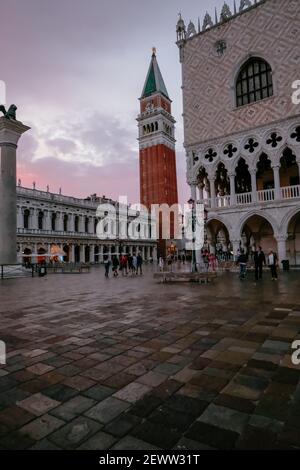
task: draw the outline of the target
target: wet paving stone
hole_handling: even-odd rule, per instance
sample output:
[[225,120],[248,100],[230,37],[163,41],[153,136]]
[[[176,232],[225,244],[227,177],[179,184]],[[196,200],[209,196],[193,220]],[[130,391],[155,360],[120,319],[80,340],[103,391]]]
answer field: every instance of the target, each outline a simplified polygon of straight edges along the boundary
[[276,372],[273,376],[273,380],[276,382],[280,382],[286,384],[297,385],[299,381],[299,373],[297,370],[286,368],[288,367],[279,367]]
[[182,387],[182,383],[173,379],[167,379],[167,380],[153,390],[152,394],[156,396],[160,399],[165,399],[172,395],[178,390]]
[[111,435],[104,432],[100,431],[89,439],[79,446],[78,450],[104,450],[110,448],[117,440],[116,438]]
[[64,449],[73,449],[77,448],[85,441],[90,437],[100,430],[102,426],[97,422],[87,418],[87,417],[82,416],[75,419],[66,425],[62,427],[57,431],[51,434],[48,439],[55,444]]
[[153,412],[148,416],[148,420],[154,423],[160,424],[164,425],[173,430],[177,432],[183,433],[195,420],[195,415],[189,414],[186,412],[181,412],[177,410],[175,414],[173,409],[165,405],[162,405]]
[[151,389],[150,387],[140,383],[136,382],[133,382],[128,385],[114,394],[113,397],[123,400],[130,403],[134,403],[148,393]]
[[11,433],[4,437],[0,439],[0,447],[7,450],[24,450],[29,448],[37,441],[35,441],[31,438],[28,436],[24,435],[18,431]]
[[277,435],[269,429],[263,429],[255,427],[251,425],[248,425],[245,430],[243,434],[237,442],[236,447],[237,449],[250,450],[277,450],[279,447],[277,440]]
[[291,361],[291,342],[300,336],[300,307],[298,296],[300,273],[282,273],[276,286],[266,280],[259,290],[247,281],[241,284],[235,274],[220,275],[214,285],[158,284],[153,280],[152,267],[145,266],[145,275],[135,278],[122,278],[105,280],[102,267],[92,267],[90,274],[82,276],[49,275],[43,285],[43,305],[40,306],[40,278],[30,280],[30,297],[27,293],[28,283],[22,279],[0,282],[0,337],[7,342],[8,364],[0,367],[0,449],[139,449],[143,450],[168,449],[257,449],[299,448],[300,368]]
[[180,434],[172,429],[160,423],[159,424],[150,422],[151,421],[146,421],[139,425],[131,431],[131,435],[135,437],[144,441],[148,442],[153,445],[165,449],[171,449],[180,438]]
[[19,428],[28,422],[34,419],[35,415],[15,405],[3,409],[0,413],[0,435],[2,426],[5,430],[3,434],[5,434],[8,432]]
[[30,446],[30,450],[61,450],[61,448],[56,445],[48,440],[49,439],[45,438],[44,439],[37,441],[31,448]]
[[283,430],[278,437],[278,444],[279,448],[284,449],[295,450],[299,450],[300,448],[300,437],[299,428],[295,428],[290,426],[286,426]]
[[165,405],[171,409],[175,410],[180,412],[187,413],[196,417],[200,416],[205,409],[207,407],[208,403],[204,401],[195,399],[184,395],[176,394],[171,397],[165,401]]
[[65,402],[61,405],[57,407],[49,412],[51,415],[61,419],[65,421],[69,421],[73,419],[77,416],[83,413],[94,406],[98,402],[90,398],[78,395]]
[[205,390],[219,392],[227,385],[229,380],[227,379],[222,378],[209,375],[202,373],[192,378],[189,383],[196,386],[204,389]]
[[97,385],[90,387],[88,390],[84,390],[82,393],[84,396],[89,397],[97,401],[101,401],[108,397],[117,391],[116,390],[116,389],[108,387],[101,385]]
[[14,388],[9,390],[9,393],[5,392],[0,393],[0,410],[4,409],[9,406],[14,405],[19,401],[21,401],[25,399],[26,398],[30,397],[30,393],[26,391],[19,388]]
[[165,363],[160,364],[154,368],[154,372],[156,372],[160,374],[164,374],[168,376],[171,376],[175,374],[183,368],[184,366],[183,364],[179,364],[179,365],[168,363],[167,362]]
[[198,422],[194,423],[185,435],[189,439],[194,440],[218,449],[225,450],[233,449],[238,438],[239,438],[239,434],[235,432],[229,430],[225,430],[213,425],[207,423],[196,421]]
[[295,390],[294,386],[287,384],[277,383],[273,382],[267,389],[265,393],[260,400],[255,411],[256,414],[260,414],[264,416],[276,419],[280,421],[285,421],[288,417],[290,407],[292,404],[292,397]]
[[232,431],[236,433],[241,434],[245,426],[249,419],[249,415],[232,409],[221,406],[218,406],[214,404],[210,404],[205,410],[201,416],[198,421],[220,427],[220,428]]
[[35,440],[39,440],[44,438],[65,424],[65,422],[53,416],[46,414],[32,421],[24,426],[20,429],[20,433],[30,437]]
[[130,413],[139,417],[146,417],[155,409],[160,405],[162,401],[161,399],[154,395],[149,394],[149,395],[144,396],[142,399],[137,401],[130,409]]
[[43,394],[60,402],[65,401],[73,397],[78,394],[78,391],[73,388],[63,384],[55,384],[48,388],[43,391]]
[[39,416],[60,405],[60,402],[49,397],[48,396],[37,393],[23,400],[16,403],[19,407],[37,416]]
[[221,406],[226,407],[242,412],[249,414],[253,412],[256,406],[255,403],[250,400],[238,397],[233,396],[223,393],[218,395],[218,396],[214,401],[215,404]]
[[107,432],[112,435],[120,438],[124,436],[130,432],[136,425],[140,423],[141,419],[139,417],[129,413],[124,413],[106,426],[105,425],[104,431],[108,431]]
[[214,450],[216,449],[212,447],[187,438],[186,437],[182,437],[174,447],[173,449],[178,451],[183,450],[197,450],[195,451],[204,450]]
[[147,442],[141,440],[130,435],[128,435],[122,439],[110,449],[115,450],[146,450],[158,450],[162,448],[154,446]]
[[113,397],[109,397],[93,407],[85,413],[86,416],[97,421],[101,423],[106,424],[110,422],[128,408],[130,405],[124,401],[119,400]]
[[108,387],[120,389],[124,387],[130,383],[134,381],[135,377],[133,375],[124,373],[119,373],[103,381],[103,384]]

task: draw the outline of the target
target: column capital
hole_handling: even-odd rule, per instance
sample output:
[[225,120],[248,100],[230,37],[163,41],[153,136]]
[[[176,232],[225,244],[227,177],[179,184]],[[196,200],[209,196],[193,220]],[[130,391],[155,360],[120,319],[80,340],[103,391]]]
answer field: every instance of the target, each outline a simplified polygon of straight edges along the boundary
[[6,117],[0,117],[0,145],[7,145],[11,144],[16,147],[18,143],[20,136],[31,128],[27,126],[22,123],[22,122],[11,119],[7,119]]
[[274,238],[278,241],[276,242],[286,242],[288,238],[288,234],[284,235],[280,234],[274,234]]

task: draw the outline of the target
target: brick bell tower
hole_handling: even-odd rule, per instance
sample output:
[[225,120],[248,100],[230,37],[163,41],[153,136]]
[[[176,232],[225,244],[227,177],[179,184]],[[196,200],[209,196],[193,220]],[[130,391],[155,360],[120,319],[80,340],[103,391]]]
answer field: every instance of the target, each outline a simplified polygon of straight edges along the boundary
[[[171,102],[157,62],[156,54],[156,50],[154,47],[148,72],[140,100],[140,113],[137,119],[139,128],[139,153],[140,175],[140,202],[150,210],[151,204],[167,204],[171,206],[178,203],[175,146],[176,141],[174,136],[175,120],[171,114]],[[159,251],[160,255],[164,256],[166,252],[166,244],[164,240],[159,240]],[[174,238],[174,225],[171,218],[171,238]]]

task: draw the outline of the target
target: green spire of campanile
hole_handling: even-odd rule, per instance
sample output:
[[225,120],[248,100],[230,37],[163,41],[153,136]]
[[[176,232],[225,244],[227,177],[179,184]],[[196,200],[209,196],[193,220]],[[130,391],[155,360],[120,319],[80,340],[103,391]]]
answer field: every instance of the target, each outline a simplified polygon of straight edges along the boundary
[[141,98],[144,98],[156,93],[161,93],[169,99],[169,96],[157,62],[156,55],[156,50],[154,47],[149,68],[146,80],[144,86]]

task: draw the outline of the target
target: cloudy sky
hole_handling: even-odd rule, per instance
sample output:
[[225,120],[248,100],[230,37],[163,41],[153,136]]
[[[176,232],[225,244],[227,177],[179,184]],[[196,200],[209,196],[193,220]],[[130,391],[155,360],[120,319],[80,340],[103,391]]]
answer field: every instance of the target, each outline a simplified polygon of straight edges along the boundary
[[173,113],[176,119],[178,185],[180,200],[185,201],[188,196],[188,189],[185,182],[185,161],[182,144],[183,137],[181,111],[181,75],[175,30],[179,10],[187,23],[191,18],[196,24],[198,16],[202,19],[207,9],[213,16],[215,5],[220,10],[224,0],[17,0],[0,0],[1,21],[0,38],[0,79],[7,83],[7,104],[16,103],[18,107],[17,117],[32,128],[20,141],[18,157],[18,176],[22,181],[22,185],[31,187],[34,180],[38,189],[45,189],[48,183],[52,192],[57,192],[61,186],[63,194],[84,197],[92,193],[117,198],[119,194],[126,195],[132,203],[139,199],[137,124],[135,120],[139,110],[138,98],[141,93],[148,69],[152,47],[156,46],[158,60],[169,94],[173,101]]

